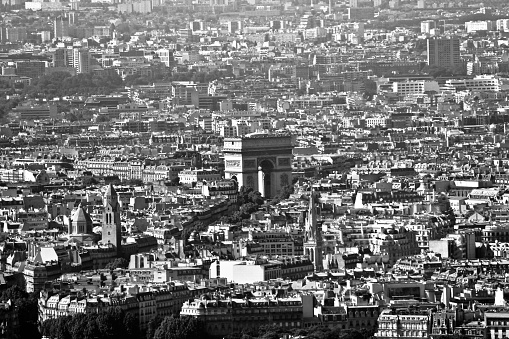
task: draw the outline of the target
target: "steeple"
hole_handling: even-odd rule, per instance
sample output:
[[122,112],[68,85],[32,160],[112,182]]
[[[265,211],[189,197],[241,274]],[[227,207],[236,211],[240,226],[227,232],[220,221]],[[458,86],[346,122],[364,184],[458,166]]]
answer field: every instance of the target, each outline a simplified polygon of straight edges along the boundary
[[316,239],[317,216],[316,210],[316,206],[315,195],[314,190],[312,190],[309,200],[307,216],[305,223],[305,233],[306,241],[308,240],[312,241]]
[[120,207],[118,199],[118,195],[114,188],[112,184],[110,184],[107,189],[103,200],[104,202],[104,207],[102,225],[102,241],[103,245],[112,245],[116,248],[117,252],[120,250],[121,242],[122,241],[121,232]]
[[307,217],[305,223],[304,246],[304,252],[309,258],[313,264],[316,272],[323,271],[323,250],[321,230],[318,224],[318,219],[316,201],[316,196],[314,191],[312,191],[310,196]]
[[108,186],[107,190],[106,190],[104,202],[104,206],[108,206],[106,205],[109,204],[114,208],[116,208],[118,203],[118,195],[113,185],[113,184],[110,183]]

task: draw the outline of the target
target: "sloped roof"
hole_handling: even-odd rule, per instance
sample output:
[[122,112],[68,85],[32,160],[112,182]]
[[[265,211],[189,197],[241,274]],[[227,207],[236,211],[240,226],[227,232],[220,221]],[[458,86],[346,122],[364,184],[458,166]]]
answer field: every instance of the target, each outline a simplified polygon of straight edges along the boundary
[[90,223],[91,225],[92,221],[92,220],[89,215],[83,208],[81,204],[80,204],[76,210],[74,212],[71,218],[72,223],[77,222],[84,222],[88,224]]

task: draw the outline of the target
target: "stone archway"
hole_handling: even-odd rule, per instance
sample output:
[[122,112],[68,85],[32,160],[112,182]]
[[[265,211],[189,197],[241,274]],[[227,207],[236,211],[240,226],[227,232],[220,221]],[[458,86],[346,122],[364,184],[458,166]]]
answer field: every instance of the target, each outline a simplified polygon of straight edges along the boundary
[[256,135],[237,138],[225,138],[223,148],[225,163],[225,178],[230,179],[236,176],[239,189],[243,186],[252,188],[260,193],[265,197],[272,198],[279,194],[282,188],[292,181],[292,152],[293,148],[292,137],[288,135],[269,135]]

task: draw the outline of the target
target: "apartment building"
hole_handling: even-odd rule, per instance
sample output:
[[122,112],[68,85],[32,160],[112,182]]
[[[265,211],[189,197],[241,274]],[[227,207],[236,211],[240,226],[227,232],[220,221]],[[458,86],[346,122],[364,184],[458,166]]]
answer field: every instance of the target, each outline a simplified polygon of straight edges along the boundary
[[237,299],[205,300],[197,299],[190,301],[186,301],[183,306],[180,314],[184,316],[191,316],[204,321],[207,333],[217,336],[223,336],[236,331],[245,331],[248,329],[255,329],[265,325],[275,325],[285,328],[297,328],[302,326],[303,316],[306,312],[307,308],[311,307],[308,311],[312,316],[312,296],[297,297],[270,299],[271,298]]

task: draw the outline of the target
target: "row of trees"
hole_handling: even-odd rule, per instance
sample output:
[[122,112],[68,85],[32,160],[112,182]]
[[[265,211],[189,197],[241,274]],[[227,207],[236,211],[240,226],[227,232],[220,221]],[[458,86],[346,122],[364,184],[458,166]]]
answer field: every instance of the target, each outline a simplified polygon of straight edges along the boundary
[[200,83],[205,83],[209,82],[226,77],[230,77],[234,75],[231,71],[221,70],[213,70],[209,72],[203,72],[197,71],[193,69],[187,72],[170,73],[170,71],[164,72],[155,72],[153,76],[149,77],[145,76],[135,75],[127,76],[124,83],[126,86],[139,85],[147,85],[154,82],[186,81],[192,81]]
[[1,302],[6,302],[10,300],[16,313],[18,320],[18,326],[16,330],[13,334],[13,338],[33,338],[35,339],[40,338],[38,327],[38,301],[36,293],[28,293],[22,288],[15,285],[3,291],[0,297]]
[[123,258],[116,258],[116,259],[108,263],[105,267],[105,268],[110,270],[114,270],[118,268],[124,268],[122,269],[128,268],[129,264],[129,262],[127,259]]
[[[10,110],[18,105],[20,100],[17,98],[6,100],[5,95],[17,93],[32,98],[42,99],[75,95],[81,95],[85,96],[97,94],[109,94],[125,86],[149,84],[155,82],[186,81],[192,81],[204,83],[223,78],[234,76],[230,70],[214,70],[210,72],[201,72],[194,70],[186,72],[172,73],[170,70],[163,70],[155,72],[153,76],[147,77],[135,75],[129,76],[123,81],[121,77],[113,70],[80,74],[73,76],[67,72],[57,72],[49,74],[33,80],[31,85],[24,87],[20,84],[12,84],[5,81],[0,81],[0,91],[5,94],[4,96],[0,95],[0,123]],[[86,120],[88,117],[75,114],[69,118],[72,120]]]
[[106,312],[97,314],[93,313],[83,314],[78,314],[71,316],[65,316],[47,320],[42,323],[41,330],[43,336],[52,339],[109,339],[117,338],[132,339],[136,339],[140,338],[139,325],[138,319],[131,313],[127,313],[118,307],[109,309]]
[[[32,84],[23,88],[16,85],[10,84],[4,81],[0,82],[0,90],[5,94],[12,94],[16,92],[31,98],[50,98],[77,95],[109,94],[125,86],[150,84],[154,82],[179,81],[192,81],[204,83],[223,78],[232,75],[231,71],[218,70],[214,70],[210,72],[200,72],[193,70],[188,72],[174,73],[167,71],[155,72],[154,76],[150,77],[135,76],[129,76],[123,81],[121,77],[113,70],[80,74],[73,76],[66,72],[57,72],[43,76],[34,80]],[[4,96],[0,95],[0,123],[10,110],[18,105],[20,100],[16,98],[7,100]],[[71,116],[71,120],[82,120],[88,117],[75,115]]]
[[454,67],[445,67],[439,66],[432,65],[428,66],[425,66],[422,71],[434,77],[435,78],[440,77],[444,77],[460,75],[465,75],[466,73],[466,68],[462,65],[458,65]]
[[231,215],[221,217],[220,221],[233,224],[241,222],[243,219],[247,219],[254,212],[258,210],[260,206],[264,204],[264,200],[260,192],[252,190],[254,188],[249,188],[242,186],[239,191],[238,200],[239,210],[235,212]]
[[137,339],[145,337],[148,339],[182,339],[207,338],[204,323],[192,317],[187,317],[169,316],[164,318],[157,316],[150,321],[146,333],[140,333],[138,318],[131,313],[126,313],[122,309],[118,308],[112,308],[103,313],[78,314],[71,316],[66,316],[47,320],[42,324],[41,329],[42,335],[51,339],[112,339],[116,338],[131,339]]
[[307,328],[303,328],[287,329],[272,325],[268,325],[266,326],[262,326],[257,329],[241,332],[233,333],[226,337],[228,339],[279,339],[286,335],[289,335],[297,337],[303,337],[309,339],[371,339],[376,331],[367,329],[357,330],[348,330],[344,329],[340,326],[331,327],[320,325]]
[[[28,293],[17,285],[2,292],[0,300],[5,301],[11,300],[15,308],[19,322],[19,326],[13,338],[41,338],[41,335],[51,339],[111,339],[115,338],[132,339],[144,338],[151,339],[178,339],[209,338],[203,322],[193,317],[185,317],[173,316],[165,317],[157,316],[151,320],[145,333],[140,333],[139,320],[135,315],[124,311],[118,307],[109,309],[102,313],[77,314],[72,316],[66,316],[47,320],[42,323],[39,332],[38,325],[38,307],[36,294]],[[278,339],[285,335],[303,336],[307,338],[326,339],[371,339],[375,330],[345,330],[340,327],[316,326],[303,329],[298,328],[292,329],[285,329],[278,326],[267,325],[241,332],[232,333],[226,337],[230,339]]]
[[[229,339],[279,339],[286,335],[299,336],[311,339],[372,339],[376,329],[371,329],[350,330],[344,329],[340,326],[331,327],[323,325],[314,326],[309,328],[300,328],[288,329],[273,325],[267,325],[254,329],[250,329],[243,332],[235,332],[225,337]],[[164,318],[156,317],[150,322],[146,337],[148,339],[180,339],[207,338],[208,336],[204,327],[204,323],[192,317],[168,317]]]
[[0,94],[0,123],[3,123],[3,119],[6,118],[7,114],[20,103],[18,98],[7,99],[4,95]]
[[189,339],[200,338],[207,339],[208,337],[207,332],[206,334],[204,323],[193,317],[186,317],[170,316],[163,318],[158,316],[150,321],[146,335],[146,339]]
[[[265,202],[260,192],[256,191],[255,192],[253,188],[249,188],[242,186],[239,191],[238,202],[239,206],[239,210],[231,215],[227,216],[223,216],[220,220],[226,223],[238,223],[245,219],[249,218],[251,214],[259,209]],[[271,205],[274,205],[290,197],[290,195],[294,193],[294,185],[287,185],[282,188],[280,194],[274,197],[270,202]]]
[[289,198],[291,194],[293,194],[295,190],[293,185],[289,185],[282,187],[280,194],[273,198],[270,203],[272,204],[270,205],[275,205],[284,200]]
[[43,76],[35,80],[32,85],[26,87],[24,91],[25,95],[35,98],[48,98],[75,95],[109,94],[120,88],[123,84],[122,78],[114,70],[108,71],[79,74],[74,76],[66,72],[57,72]]

